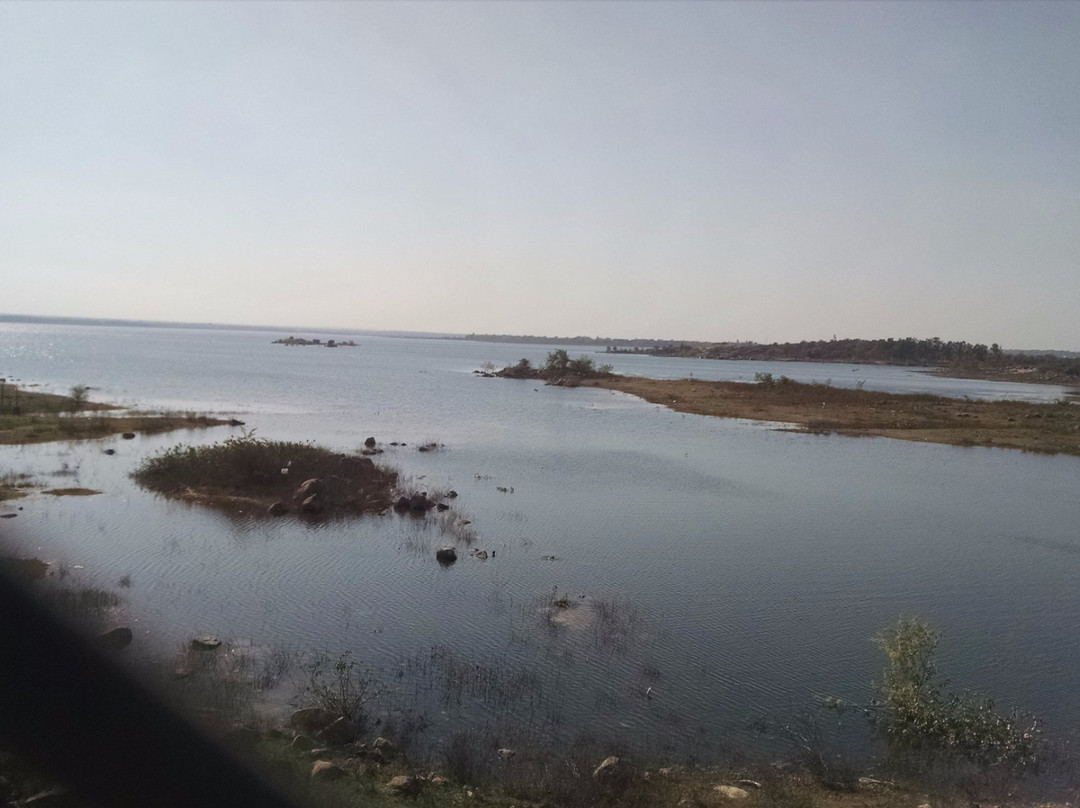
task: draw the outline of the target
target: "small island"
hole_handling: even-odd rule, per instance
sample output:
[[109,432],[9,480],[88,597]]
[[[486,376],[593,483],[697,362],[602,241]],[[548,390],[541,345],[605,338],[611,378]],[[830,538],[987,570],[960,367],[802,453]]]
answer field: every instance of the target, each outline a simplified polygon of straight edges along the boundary
[[317,346],[330,348],[345,347],[358,347],[356,342],[352,340],[347,340],[341,341],[333,339],[328,339],[325,342],[318,338],[307,339],[290,336],[291,337],[276,340],[271,344],[279,344],[293,346]]
[[138,485],[172,499],[178,499],[232,512],[256,512],[278,517],[291,512],[314,516],[326,516],[386,511],[393,505],[398,475],[393,470],[377,466],[368,456],[337,453],[308,443],[264,440],[247,435],[211,445],[179,445],[146,459],[131,476]]

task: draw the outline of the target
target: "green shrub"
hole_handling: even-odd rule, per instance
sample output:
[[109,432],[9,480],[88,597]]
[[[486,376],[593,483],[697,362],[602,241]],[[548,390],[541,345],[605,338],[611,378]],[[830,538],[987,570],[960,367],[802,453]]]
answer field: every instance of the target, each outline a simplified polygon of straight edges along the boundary
[[888,657],[888,666],[877,689],[878,698],[872,705],[871,716],[887,742],[890,754],[898,758],[914,754],[941,762],[967,762],[985,770],[993,768],[1007,770],[1016,775],[1037,770],[1046,750],[1035,718],[1015,710],[1003,713],[997,711],[993,701],[983,696],[943,692],[946,683],[938,678],[935,657],[940,635],[925,622],[915,618],[904,618],[874,639]]
[[562,375],[567,373],[571,362],[568,353],[565,349],[558,349],[549,354],[541,371],[547,375]]
[[89,390],[89,386],[80,384],[72,387],[69,392],[69,397],[71,401],[70,406],[72,411],[76,412],[80,411],[83,406],[86,402],[88,398]]

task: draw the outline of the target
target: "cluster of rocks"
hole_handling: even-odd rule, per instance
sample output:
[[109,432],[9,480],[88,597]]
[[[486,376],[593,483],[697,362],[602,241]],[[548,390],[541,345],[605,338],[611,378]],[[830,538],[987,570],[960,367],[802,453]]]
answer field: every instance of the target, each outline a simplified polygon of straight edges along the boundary
[[421,515],[432,509],[437,507],[438,503],[427,496],[426,492],[420,492],[410,495],[401,495],[396,501],[394,505],[394,510],[400,514],[409,513]]
[[[379,469],[368,456],[340,455],[332,474],[305,479],[293,492],[290,501],[284,499],[273,502],[266,511],[273,516],[281,516],[294,510],[302,514],[317,516],[341,508],[357,510],[369,509],[373,501],[378,502],[377,508],[381,510],[388,504],[389,492],[397,476],[391,472]],[[291,469],[287,467],[281,470],[281,478],[287,478]]]
[[[353,773],[363,773],[369,766],[389,763],[400,756],[400,749],[386,737],[378,737],[369,742],[360,741],[360,726],[350,718],[322,708],[311,707],[295,711],[289,719],[288,726],[294,733],[290,743],[293,749],[308,753],[314,760],[310,776],[314,780],[328,781],[342,778]],[[414,793],[401,784],[394,786],[395,777],[388,785],[391,789],[404,793]]]
[[[443,512],[449,509],[450,505],[432,498],[425,492],[420,492],[409,495],[401,495],[394,504],[394,510],[400,514],[410,513],[414,515],[422,515],[433,509]],[[456,491],[451,490],[445,494],[446,498],[452,499],[458,496]]]

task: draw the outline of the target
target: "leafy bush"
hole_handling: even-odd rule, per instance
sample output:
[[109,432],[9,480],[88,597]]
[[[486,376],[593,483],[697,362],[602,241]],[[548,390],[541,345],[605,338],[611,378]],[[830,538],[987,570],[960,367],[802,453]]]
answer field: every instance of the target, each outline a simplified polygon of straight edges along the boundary
[[568,353],[565,349],[558,349],[549,354],[542,369],[543,374],[560,375],[564,374],[568,371],[571,362]]
[[89,391],[89,386],[80,384],[72,387],[69,392],[70,404],[72,411],[76,412],[80,411],[83,406],[87,402]]
[[1039,732],[1037,719],[1015,710],[1000,714],[991,699],[982,696],[943,692],[947,682],[939,680],[934,656],[940,639],[938,632],[919,619],[907,618],[881,633],[875,640],[885,653],[889,663],[878,689],[878,699],[873,702],[870,714],[884,737],[893,756],[898,757],[913,753],[934,759],[954,762],[965,761],[984,769],[1001,768],[1017,775],[1037,770],[1046,750]]

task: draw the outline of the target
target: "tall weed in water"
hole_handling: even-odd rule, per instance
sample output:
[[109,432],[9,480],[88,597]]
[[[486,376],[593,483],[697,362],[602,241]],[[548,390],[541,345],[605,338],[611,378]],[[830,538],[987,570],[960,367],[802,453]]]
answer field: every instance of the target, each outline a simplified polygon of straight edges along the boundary
[[352,657],[351,652],[347,651],[334,660],[324,652],[316,653],[303,667],[307,679],[302,689],[303,695],[321,708],[345,717],[362,727],[366,706],[381,695],[383,688],[382,682],[374,671],[362,665]]

